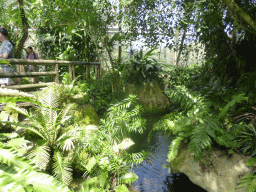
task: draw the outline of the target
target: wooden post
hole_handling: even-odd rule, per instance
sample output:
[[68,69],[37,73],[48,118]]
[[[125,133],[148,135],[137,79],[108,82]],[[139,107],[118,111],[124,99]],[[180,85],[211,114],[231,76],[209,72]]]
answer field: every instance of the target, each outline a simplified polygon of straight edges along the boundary
[[90,65],[86,65],[86,80],[89,80],[90,78]]
[[[15,78],[14,81],[16,81],[16,84],[19,85],[21,84],[21,78]],[[15,68],[16,66],[16,70],[18,73],[22,71],[20,69],[21,65],[16,65]]]
[[76,79],[75,78],[75,65],[72,65],[72,80]]
[[[39,72],[39,68],[38,65],[34,65],[33,67],[34,71],[33,69],[34,72]],[[39,77],[33,77],[33,83],[39,83]]]
[[73,77],[72,73],[73,75],[72,70],[72,65],[67,66],[69,67],[69,75],[71,79],[72,80],[73,80],[72,75]]
[[95,66],[95,78],[98,79],[99,78],[98,75],[99,71],[98,70],[98,66]]
[[54,78],[55,83],[59,83],[59,75],[58,64],[55,64],[54,67],[54,71],[56,72],[55,79]]
[[74,80],[75,78],[75,67],[72,63],[70,66],[69,64],[69,73],[71,80]]

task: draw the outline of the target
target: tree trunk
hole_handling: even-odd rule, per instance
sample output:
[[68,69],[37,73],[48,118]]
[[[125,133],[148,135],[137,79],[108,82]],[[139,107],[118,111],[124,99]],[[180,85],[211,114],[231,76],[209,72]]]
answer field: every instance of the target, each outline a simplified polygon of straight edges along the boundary
[[117,79],[114,68],[115,63],[114,63],[111,53],[110,49],[106,46],[106,49],[110,59],[111,67],[111,71],[113,75],[112,84],[112,92],[114,93],[118,92],[117,87]]
[[185,38],[186,36],[187,26],[187,24],[184,28],[183,36],[182,37],[181,44],[179,50],[178,56],[177,57],[176,66],[178,66],[180,58],[181,53],[182,51]]
[[23,28],[22,32],[23,32],[22,36],[17,45],[15,51],[15,55],[18,59],[20,57],[21,53],[22,50],[25,42],[28,36],[28,31],[29,25],[25,14],[24,7],[23,9],[24,4],[23,0],[16,0],[18,1],[20,13],[22,21]]

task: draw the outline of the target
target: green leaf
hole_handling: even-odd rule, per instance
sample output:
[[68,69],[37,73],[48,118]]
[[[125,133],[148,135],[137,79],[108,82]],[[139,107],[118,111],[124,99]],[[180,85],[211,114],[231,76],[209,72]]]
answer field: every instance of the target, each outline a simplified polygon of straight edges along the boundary
[[134,172],[131,172],[127,173],[120,178],[121,183],[127,183],[131,184],[132,183],[138,179],[138,177]]
[[92,157],[88,162],[85,168],[86,168],[89,173],[96,164],[97,164],[97,160],[94,158],[96,157]]
[[172,141],[170,146],[169,148],[168,157],[168,161],[170,162],[174,159],[175,159],[178,153],[178,148],[181,142],[181,141],[185,138],[181,137],[178,136],[177,138]]
[[125,150],[129,148],[130,146],[134,145],[134,142],[129,138],[124,139],[119,145],[118,143],[117,147],[118,149]]
[[116,187],[115,190],[117,192],[129,192],[129,189],[124,185],[120,185]]

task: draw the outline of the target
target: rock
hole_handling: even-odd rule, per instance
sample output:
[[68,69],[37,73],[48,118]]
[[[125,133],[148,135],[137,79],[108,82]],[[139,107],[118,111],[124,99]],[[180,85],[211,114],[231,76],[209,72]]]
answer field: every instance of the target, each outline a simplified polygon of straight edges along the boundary
[[174,173],[183,173],[188,176],[191,181],[195,184],[202,187],[204,189],[209,192],[245,192],[248,188],[236,188],[242,176],[246,174],[251,172],[250,168],[248,168],[245,162],[247,157],[234,153],[230,158],[222,151],[218,150],[214,150],[210,158],[203,157],[201,161],[195,162],[192,152],[188,151],[188,146],[183,143],[180,145],[178,154],[176,158],[170,163],[172,169]]
[[92,105],[88,104],[84,105],[80,105],[76,104],[75,105],[73,108],[73,114],[76,122],[80,124],[87,125],[99,125],[99,118],[95,110]]
[[127,95],[131,94],[139,96],[138,97],[138,102],[143,106],[145,115],[146,114],[155,114],[164,113],[167,109],[168,104],[169,106],[169,100],[167,96],[163,94],[163,92],[160,88],[157,82],[152,82],[148,83],[144,83],[140,85],[128,84],[125,87],[125,91]]

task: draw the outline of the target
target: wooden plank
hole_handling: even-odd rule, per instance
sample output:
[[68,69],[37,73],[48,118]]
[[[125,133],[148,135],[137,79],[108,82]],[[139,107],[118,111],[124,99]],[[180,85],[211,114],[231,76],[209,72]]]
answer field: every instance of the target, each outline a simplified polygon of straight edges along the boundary
[[0,59],[3,61],[8,61],[10,64],[15,65],[46,65],[50,66],[49,65],[59,64],[61,66],[75,65],[100,65],[100,63],[98,62],[94,62],[76,61],[71,61],[53,60],[36,60],[18,59]]
[[46,87],[52,84],[54,82],[50,82],[48,83],[44,83],[32,84],[18,85],[5,86],[4,88],[13,89],[19,89],[17,90],[22,89],[35,88]]
[[[26,107],[35,105],[35,104],[28,102],[17,102],[16,105],[18,107]],[[6,103],[0,103],[0,111],[2,111],[6,105]]]
[[16,72],[12,73],[0,73],[0,78],[7,78],[22,77],[29,77],[44,76],[55,76],[56,74],[56,72]]

